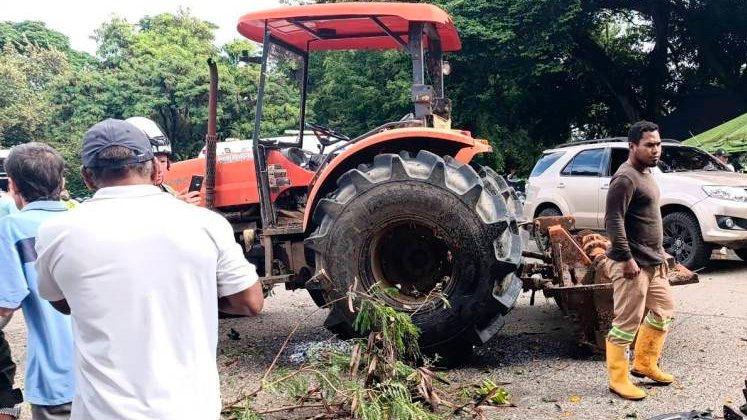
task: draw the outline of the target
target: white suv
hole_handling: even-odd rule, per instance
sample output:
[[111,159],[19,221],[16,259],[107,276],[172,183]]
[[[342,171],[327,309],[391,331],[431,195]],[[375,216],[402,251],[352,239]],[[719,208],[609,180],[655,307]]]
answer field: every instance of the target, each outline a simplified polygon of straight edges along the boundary
[[[699,268],[707,264],[714,246],[732,248],[741,259],[747,261],[747,175],[728,171],[716,158],[696,148],[683,145],[673,140],[663,140],[661,161],[653,172],[661,191],[661,208],[663,220],[665,250],[689,268]],[[607,192],[611,176],[628,157],[628,143],[625,137],[570,143],[545,151],[531,173],[526,185],[525,216],[530,220],[537,216],[570,215],[575,216],[577,229],[603,230]]]

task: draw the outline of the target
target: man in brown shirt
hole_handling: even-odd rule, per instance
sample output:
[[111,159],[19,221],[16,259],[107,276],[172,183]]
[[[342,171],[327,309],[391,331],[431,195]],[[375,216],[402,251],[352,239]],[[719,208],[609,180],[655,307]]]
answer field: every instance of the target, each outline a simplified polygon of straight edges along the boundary
[[660,384],[671,384],[673,376],[660,370],[658,366],[666,334],[674,312],[674,301],[668,281],[663,246],[662,220],[659,203],[660,192],[651,172],[658,162],[661,154],[661,141],[657,125],[647,121],[639,121],[631,126],[628,136],[630,151],[628,161],[622,164],[611,180],[606,204],[605,227],[612,244],[607,253],[607,268],[613,284],[614,318],[607,338],[606,353],[610,390],[626,399],[638,400],[645,398],[646,393],[632,383],[629,377],[627,351],[637,334],[632,374],[638,377],[647,377]]

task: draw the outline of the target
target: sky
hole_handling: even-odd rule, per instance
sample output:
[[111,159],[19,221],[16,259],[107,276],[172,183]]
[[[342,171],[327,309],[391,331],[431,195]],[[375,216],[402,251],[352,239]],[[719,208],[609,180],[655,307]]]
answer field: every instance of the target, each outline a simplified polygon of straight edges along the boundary
[[218,0],[102,0],[95,1],[64,0],[2,0],[0,8],[0,21],[38,20],[46,23],[48,27],[62,33],[70,38],[72,48],[95,54],[95,42],[90,38],[95,30],[113,15],[117,15],[126,18],[128,22],[135,23],[145,15],[154,15],[166,12],[175,13],[180,7],[189,8],[194,16],[213,23],[220,27],[216,31],[216,45],[221,45],[235,38],[241,38],[235,28],[240,16],[252,11],[279,6],[278,0],[246,0],[242,1]]

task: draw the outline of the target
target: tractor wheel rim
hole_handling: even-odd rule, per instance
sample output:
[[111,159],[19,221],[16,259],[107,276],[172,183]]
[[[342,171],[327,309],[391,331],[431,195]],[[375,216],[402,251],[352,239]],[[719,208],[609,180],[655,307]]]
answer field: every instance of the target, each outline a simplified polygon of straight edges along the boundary
[[440,229],[436,225],[424,220],[407,219],[390,221],[373,236],[369,249],[371,271],[373,283],[380,283],[386,290],[383,297],[391,305],[400,310],[409,311],[419,310],[420,305],[432,302],[441,302],[441,298],[452,290],[456,283],[452,280],[453,270],[452,259],[453,255]]

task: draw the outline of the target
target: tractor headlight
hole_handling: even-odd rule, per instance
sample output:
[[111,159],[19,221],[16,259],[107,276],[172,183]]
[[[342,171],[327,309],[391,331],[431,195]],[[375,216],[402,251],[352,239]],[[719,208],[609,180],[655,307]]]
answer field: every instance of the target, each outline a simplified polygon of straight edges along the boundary
[[723,199],[732,201],[743,202],[747,203],[747,189],[743,187],[719,186],[702,186],[703,190],[709,197]]

